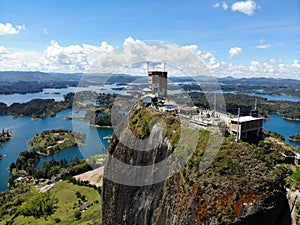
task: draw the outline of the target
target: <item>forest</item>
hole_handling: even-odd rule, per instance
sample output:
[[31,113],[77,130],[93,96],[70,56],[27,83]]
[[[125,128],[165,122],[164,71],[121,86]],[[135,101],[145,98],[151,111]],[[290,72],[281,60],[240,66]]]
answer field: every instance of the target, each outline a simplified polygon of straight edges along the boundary
[[43,162],[42,167],[38,169],[36,166],[39,161],[41,156],[37,152],[33,151],[22,151],[16,161],[11,164],[9,168],[11,175],[8,182],[11,187],[15,185],[15,181],[18,177],[23,176],[31,176],[37,179],[50,179],[54,176],[58,176],[62,179],[67,179],[71,178],[75,175],[88,171],[92,169],[90,165],[88,164],[86,160],[79,160],[77,156],[73,157],[69,163],[66,159],[62,159],[58,161],[52,159],[48,161]]
[[53,99],[34,99],[28,102],[24,103],[13,103],[12,105],[8,106],[4,103],[0,103],[0,115],[12,115],[14,118],[22,116],[29,116],[36,119],[48,117],[53,117],[57,115],[55,114],[65,109],[72,108],[73,99],[74,97],[74,93],[69,93],[64,96],[64,101],[57,102]]

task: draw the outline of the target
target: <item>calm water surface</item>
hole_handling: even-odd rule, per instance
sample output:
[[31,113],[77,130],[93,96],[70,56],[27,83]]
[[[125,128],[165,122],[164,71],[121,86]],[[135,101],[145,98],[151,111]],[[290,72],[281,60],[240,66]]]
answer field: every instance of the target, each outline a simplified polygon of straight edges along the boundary
[[35,134],[40,133],[45,130],[58,129],[62,128],[76,131],[84,133],[87,135],[84,146],[80,147],[72,147],[59,152],[52,156],[42,157],[40,164],[44,161],[53,158],[57,160],[64,158],[71,160],[76,155],[80,159],[99,153],[102,153],[104,149],[108,147],[107,139],[103,139],[103,137],[112,135],[112,128],[100,128],[89,126],[88,121],[65,120],[64,117],[72,115],[72,110],[68,109],[58,113],[56,117],[50,118],[46,118],[42,120],[33,120],[29,117],[22,117],[14,119],[10,116],[0,116],[0,129],[4,128],[13,132],[13,137],[7,142],[0,146],[0,154],[5,155],[5,156],[0,162],[0,191],[7,189],[7,181],[9,177],[9,173],[8,168],[13,161],[14,163],[20,152],[28,149],[27,142],[33,138]]
[[260,94],[247,94],[250,96],[255,96],[265,98],[267,98],[267,100],[278,101],[287,101],[296,102],[300,102],[300,98],[295,97],[291,96],[283,95],[276,95]]
[[101,87],[97,86],[81,87],[71,87],[59,89],[45,89],[44,88],[42,92],[23,94],[12,94],[6,95],[4,94],[0,94],[0,102],[2,102],[8,105],[8,106],[12,104],[13,103],[25,103],[33,99],[55,99],[55,101],[63,101],[64,99],[64,95],[70,92],[74,92],[75,93],[81,91],[95,91],[98,93],[110,94],[114,93],[119,94],[127,94],[127,92],[126,91],[116,90],[111,89],[114,88],[121,88],[125,86],[123,86],[112,84],[110,85],[102,85]]
[[285,141],[290,144],[299,148],[300,150],[300,143],[296,142],[289,141],[288,138],[290,136],[296,133],[300,133],[300,121],[296,121],[288,120],[285,119],[281,116],[277,114],[271,114],[271,119],[267,120],[265,120],[263,124],[264,128],[264,129],[274,131],[278,133],[279,133],[285,137]]

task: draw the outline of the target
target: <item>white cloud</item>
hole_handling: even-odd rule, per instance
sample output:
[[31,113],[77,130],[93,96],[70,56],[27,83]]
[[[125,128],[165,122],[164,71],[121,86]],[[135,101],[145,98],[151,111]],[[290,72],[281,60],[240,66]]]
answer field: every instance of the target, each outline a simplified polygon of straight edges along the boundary
[[[183,71],[190,75],[208,74],[220,77],[228,76],[243,77],[254,77],[261,76],[279,78],[293,78],[300,79],[300,66],[299,59],[294,59],[291,63],[286,63],[279,59],[271,59],[267,61],[254,60],[249,62],[249,65],[235,65],[231,62],[226,62],[218,60],[212,53],[201,51],[198,45],[190,45],[181,47],[170,44],[167,44],[162,47],[155,42],[146,42],[129,37],[125,39],[121,47],[115,48],[108,43],[103,41],[98,46],[89,44],[62,46],[57,42],[53,40],[46,48],[44,52],[32,52],[16,50],[12,50],[0,45],[0,70],[20,70],[24,71],[29,70],[34,71],[38,70],[48,72],[92,72],[94,68],[98,72],[130,72],[136,69],[135,65],[128,64],[134,62],[138,63],[148,61],[159,62],[155,64],[157,70],[163,68],[163,61],[168,62],[167,66],[172,64],[177,67],[177,72],[181,73]],[[242,54],[242,49],[238,47],[233,47],[229,52],[233,57]],[[139,75],[145,73],[148,65],[144,64],[139,71]],[[168,72],[175,68],[173,67],[167,67]]]
[[218,2],[214,4],[216,5],[212,6],[215,8],[219,8],[220,7],[220,3]]
[[46,69],[49,68],[57,70],[63,69],[62,70],[71,72],[84,71],[88,68],[91,63],[102,54],[106,52],[110,51],[114,48],[112,46],[107,44],[107,42],[102,42],[100,46],[96,46],[85,44],[81,45],[72,45],[65,47],[60,46],[57,41],[52,40],[50,44],[44,52],[43,56],[40,60],[40,64]]
[[224,0],[222,3],[216,2],[214,6],[212,7],[217,8],[218,8],[222,6],[223,9],[226,10],[228,9],[228,5]]
[[15,28],[12,24],[8,23],[5,24],[1,23],[0,23],[0,36],[3,35],[9,35],[18,34],[20,31],[25,30],[25,25],[17,25]]
[[257,46],[256,47],[256,48],[261,49],[266,49],[270,47],[270,45],[259,45]]
[[242,54],[243,52],[241,48],[239,47],[232,47],[234,48],[230,48],[229,52],[230,56],[230,58],[233,58],[238,56]]
[[8,53],[8,51],[4,46],[0,46],[0,58],[4,55]]
[[295,68],[300,69],[300,65],[299,61],[295,59],[293,62],[294,63],[290,66],[293,68]]
[[251,64],[253,66],[260,67],[261,65],[261,63],[257,61],[252,61]]
[[51,42],[44,52],[40,53],[35,52],[15,51],[11,51],[7,49],[3,46],[0,46],[0,66],[1,70],[35,70],[55,72],[83,72],[102,54],[113,49],[113,47],[106,42],[102,42],[100,46],[95,46],[86,44],[80,45],[72,45],[64,47],[59,45],[57,41],[52,40]]
[[243,1],[235,2],[231,7],[232,11],[238,11],[245,14],[249,16],[253,15],[255,10],[259,8],[257,7],[256,3],[252,0],[246,0],[248,1]]
[[200,57],[205,60],[206,59],[213,57],[213,55],[209,52],[205,53]]
[[[123,46],[111,52],[108,52],[104,57],[100,57],[90,68],[88,72],[100,72],[105,73],[122,71],[122,73],[130,72],[132,74],[143,74],[146,72],[147,66],[145,62],[149,61],[151,65],[155,65],[156,69],[162,69],[164,61],[166,63],[168,71],[172,70],[172,73],[183,73],[183,71],[191,75],[199,74],[199,73],[203,74],[207,73],[208,69],[198,56],[201,52],[196,45],[191,45],[182,47],[171,44],[153,41],[147,42],[136,40],[131,37],[127,37],[123,42]],[[178,67],[176,72],[174,66]]]
[[222,2],[222,6],[224,10],[227,10],[228,8],[228,6],[226,2]]

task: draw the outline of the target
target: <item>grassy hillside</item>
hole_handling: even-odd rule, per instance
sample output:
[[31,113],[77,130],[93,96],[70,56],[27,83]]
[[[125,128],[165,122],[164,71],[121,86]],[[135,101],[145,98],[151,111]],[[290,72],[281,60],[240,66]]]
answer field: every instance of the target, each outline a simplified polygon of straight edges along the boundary
[[[13,218],[14,212],[18,212],[24,203],[26,201],[39,192],[39,188],[31,185],[24,195],[20,190],[14,190],[13,196],[14,202],[8,201],[1,205],[0,212],[2,211],[0,218],[0,225],[8,224],[17,225],[23,225],[27,224],[36,225],[45,225],[58,224],[67,225],[71,224],[78,225],[85,225],[92,224],[94,225],[101,224],[102,217],[101,210],[101,197],[97,190],[88,187],[75,185],[67,181],[62,181],[55,184],[55,185],[49,192],[51,197],[56,199],[56,206],[53,214],[37,218],[30,216],[19,215],[9,223],[6,223]],[[79,212],[79,207],[83,202],[83,198],[92,205],[85,211],[81,213],[80,219],[75,219],[75,212]],[[4,209],[7,214],[3,214]],[[15,200],[20,199],[20,202]]]

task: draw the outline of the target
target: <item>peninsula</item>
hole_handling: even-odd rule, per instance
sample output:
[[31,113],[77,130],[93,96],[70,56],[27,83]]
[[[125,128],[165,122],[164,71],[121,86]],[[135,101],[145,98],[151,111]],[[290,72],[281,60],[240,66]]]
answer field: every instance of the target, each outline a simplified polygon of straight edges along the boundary
[[29,148],[31,150],[36,150],[40,151],[38,153],[42,155],[51,155],[57,152],[66,148],[74,146],[82,145],[84,144],[84,140],[86,137],[86,135],[78,132],[73,132],[68,130],[60,129],[58,130],[43,131],[41,134],[36,134],[36,135],[32,140],[28,142]]

